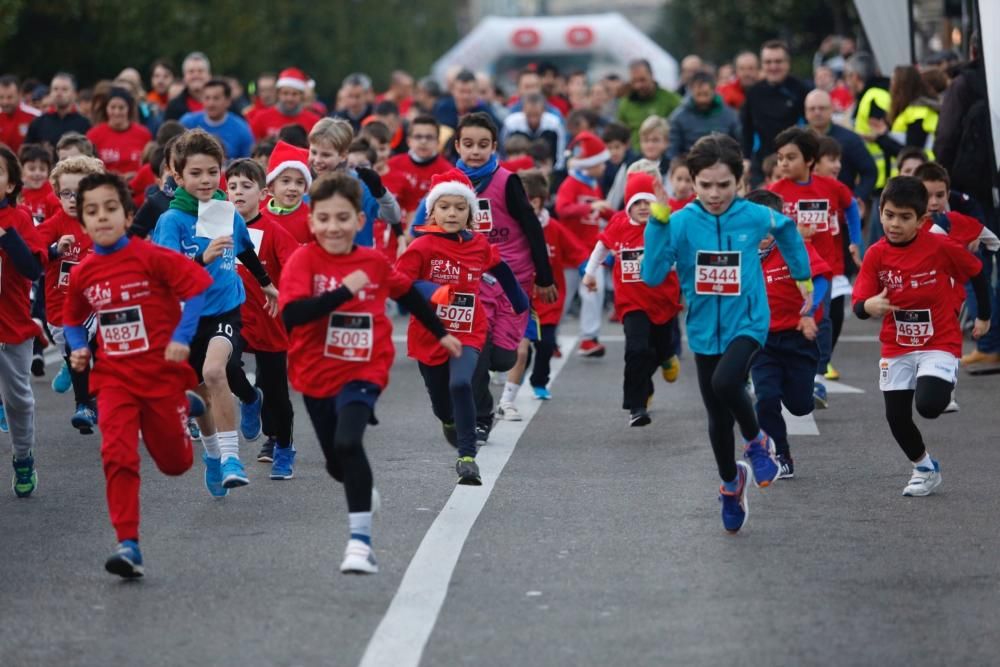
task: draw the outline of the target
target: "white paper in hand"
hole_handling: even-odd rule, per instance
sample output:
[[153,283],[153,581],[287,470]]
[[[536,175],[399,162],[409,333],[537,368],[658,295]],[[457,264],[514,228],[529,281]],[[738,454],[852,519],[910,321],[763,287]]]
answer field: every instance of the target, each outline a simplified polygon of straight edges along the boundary
[[235,206],[226,200],[213,200],[206,202],[199,202],[198,215],[196,225],[195,236],[212,239],[225,236],[232,236],[234,232],[233,224],[235,212]]

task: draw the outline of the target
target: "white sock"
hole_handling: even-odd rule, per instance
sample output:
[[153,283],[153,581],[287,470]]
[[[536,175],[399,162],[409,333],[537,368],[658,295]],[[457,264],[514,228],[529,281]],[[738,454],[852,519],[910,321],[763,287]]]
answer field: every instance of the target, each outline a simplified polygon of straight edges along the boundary
[[355,512],[349,513],[349,526],[351,539],[356,539],[371,545],[372,512]]
[[500,403],[503,404],[513,403],[520,388],[520,384],[516,384],[511,382],[506,382],[501,396]]
[[201,440],[206,453],[209,457],[219,459],[221,456],[218,437],[217,433],[209,436],[203,435],[202,436]]
[[923,467],[929,470],[934,470],[934,465],[932,460],[929,454],[925,451],[925,456],[914,464],[915,467]]
[[237,431],[220,432],[218,434],[219,448],[223,460],[239,457],[239,441]]

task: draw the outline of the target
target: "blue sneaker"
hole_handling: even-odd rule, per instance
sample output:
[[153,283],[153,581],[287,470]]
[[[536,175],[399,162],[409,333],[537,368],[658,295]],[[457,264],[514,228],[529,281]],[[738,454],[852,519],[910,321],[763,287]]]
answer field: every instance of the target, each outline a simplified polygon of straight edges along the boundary
[[270,476],[270,480],[290,480],[294,477],[293,467],[296,451],[292,446],[284,447],[278,447],[276,446],[273,451],[273,461]]
[[86,404],[78,404],[76,411],[71,419],[71,423],[74,428],[78,429],[81,434],[88,435],[93,433],[93,429],[97,422],[97,415],[95,410]]
[[187,424],[189,435],[192,440],[200,440],[201,436],[200,428],[196,420],[192,418],[189,418]]
[[748,478],[752,473],[748,464],[739,460],[736,464],[738,475],[738,489],[733,492],[726,491],[725,486],[720,486],[720,494],[719,498],[722,504],[721,513],[723,525],[726,531],[733,533],[737,532],[744,526],[749,515],[749,506],[747,496]]
[[64,359],[59,372],[53,379],[51,383],[51,387],[56,393],[63,394],[70,390],[72,386],[72,380],[69,368],[67,363]]
[[222,485],[227,489],[235,488],[248,485],[249,481],[242,463],[235,456],[231,456],[222,462],[221,468],[222,478]]
[[29,452],[28,456],[22,459],[13,458],[12,462],[12,466],[14,470],[11,487],[15,494],[19,498],[25,498],[30,496],[37,487],[37,473],[34,468],[34,462],[33,455]]
[[228,495],[228,488],[223,486],[222,466],[221,459],[211,457],[205,452],[202,457],[206,467],[204,477],[206,486],[210,494],[216,498],[221,498]]
[[814,404],[816,409],[828,409],[828,396],[826,387],[823,383],[816,381],[818,382],[814,382]]
[[9,432],[9,425],[6,417],[4,405],[0,402],[0,432],[7,433]]
[[247,404],[240,402],[241,422],[240,427],[242,435],[248,441],[252,441],[259,437],[262,431],[261,414],[263,395],[259,387],[255,387],[255,392],[257,397],[254,402]]
[[110,573],[128,579],[143,577],[144,572],[142,557],[138,543],[132,540],[125,540],[120,542],[115,552],[106,560],[105,569]]
[[744,451],[744,456],[752,466],[754,484],[762,488],[769,486],[780,475],[781,469],[775,458],[774,446],[771,438],[761,431],[755,439],[746,444]]
[[206,410],[206,405],[202,397],[196,392],[189,390],[185,392],[188,403],[188,413],[189,419],[200,417],[204,415]]
[[534,393],[534,397],[538,400],[550,400],[552,396],[549,390],[545,387],[532,387]]

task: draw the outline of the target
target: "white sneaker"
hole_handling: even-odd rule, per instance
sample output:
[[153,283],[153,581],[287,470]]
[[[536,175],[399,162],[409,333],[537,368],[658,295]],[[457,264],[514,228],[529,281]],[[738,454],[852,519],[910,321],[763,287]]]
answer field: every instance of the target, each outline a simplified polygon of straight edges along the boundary
[[953,399],[952,399],[944,410],[943,413],[954,413],[960,411],[960,407],[958,403]]
[[374,574],[378,572],[378,567],[371,547],[360,540],[350,539],[345,550],[344,559],[340,567],[341,572],[347,574]]
[[522,421],[522,417],[516,408],[513,403],[500,403],[496,412],[497,416],[507,421]]
[[939,463],[932,459],[934,467],[932,470],[922,466],[914,467],[912,476],[907,485],[903,491],[903,496],[925,496],[929,495],[941,484],[942,480]]

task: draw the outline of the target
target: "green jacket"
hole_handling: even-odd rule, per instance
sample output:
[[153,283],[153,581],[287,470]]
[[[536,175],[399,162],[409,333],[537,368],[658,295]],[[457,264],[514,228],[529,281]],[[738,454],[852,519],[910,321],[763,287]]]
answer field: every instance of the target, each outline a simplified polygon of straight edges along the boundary
[[676,93],[657,87],[652,97],[641,99],[632,93],[620,101],[618,111],[618,119],[624,124],[629,127],[632,133],[632,145],[635,149],[639,149],[639,139],[638,132],[641,125],[649,116],[656,115],[666,118],[680,105],[681,99]]

